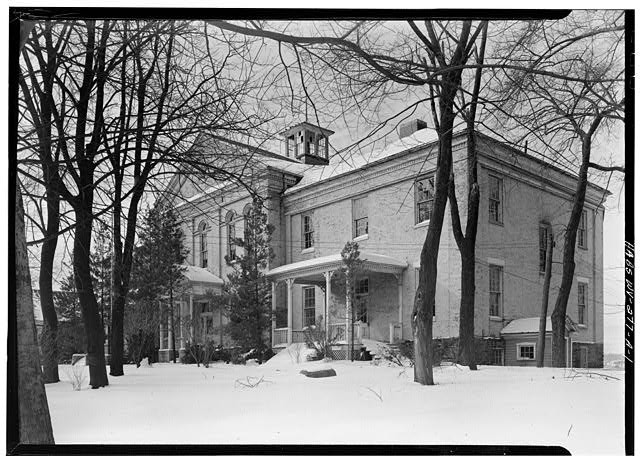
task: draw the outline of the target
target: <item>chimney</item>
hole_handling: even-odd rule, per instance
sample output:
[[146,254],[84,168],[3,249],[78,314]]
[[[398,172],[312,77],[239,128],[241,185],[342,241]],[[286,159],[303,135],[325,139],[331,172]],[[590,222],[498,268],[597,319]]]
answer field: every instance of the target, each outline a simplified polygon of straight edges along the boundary
[[417,131],[422,129],[427,128],[427,124],[425,121],[418,119],[414,119],[405,122],[399,125],[398,130],[400,139],[410,136]]

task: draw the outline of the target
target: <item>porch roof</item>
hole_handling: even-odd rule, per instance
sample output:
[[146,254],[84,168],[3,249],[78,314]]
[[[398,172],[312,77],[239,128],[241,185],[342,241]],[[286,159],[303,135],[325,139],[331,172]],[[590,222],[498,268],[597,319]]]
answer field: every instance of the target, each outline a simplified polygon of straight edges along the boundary
[[183,265],[184,269],[183,275],[187,281],[191,284],[203,284],[222,285],[224,280],[213,274],[204,268],[199,267],[190,265]]
[[[531,317],[529,318],[522,318],[513,320],[501,330],[501,334],[537,333],[539,330],[539,325],[540,317]],[[577,330],[575,322],[567,315],[565,325],[566,330],[571,332]],[[551,318],[549,315],[546,320],[546,332],[552,332],[552,325]]]
[[[340,253],[314,258],[279,266],[269,271],[266,275],[273,280],[282,280],[290,278],[302,278],[321,274],[327,271],[337,270],[343,266],[343,262]],[[385,255],[365,252],[360,251],[360,258],[363,263],[363,269],[375,272],[379,272],[395,274],[400,274],[407,267],[407,263]]]

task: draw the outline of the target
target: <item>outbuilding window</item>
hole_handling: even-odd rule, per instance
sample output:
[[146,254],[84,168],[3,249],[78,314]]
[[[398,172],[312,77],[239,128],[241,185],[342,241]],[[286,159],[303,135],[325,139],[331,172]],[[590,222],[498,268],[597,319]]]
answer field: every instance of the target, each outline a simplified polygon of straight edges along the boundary
[[518,343],[517,346],[517,360],[535,360],[536,356],[536,347],[535,343]]

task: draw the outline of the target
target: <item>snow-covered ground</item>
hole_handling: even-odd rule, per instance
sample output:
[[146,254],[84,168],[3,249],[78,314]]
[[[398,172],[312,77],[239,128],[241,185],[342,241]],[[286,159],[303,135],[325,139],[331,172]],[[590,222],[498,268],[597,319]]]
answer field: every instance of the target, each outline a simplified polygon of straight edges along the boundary
[[[412,369],[347,361],[294,363],[298,358],[285,352],[263,365],[230,365],[215,363],[208,368],[177,364],[155,364],[151,367],[126,366],[124,377],[111,377],[108,388],[93,390],[87,388],[88,376],[81,391],[73,391],[70,366],[61,366],[61,382],[46,386],[56,443],[210,444],[520,444],[561,445],[574,454],[624,454],[624,384],[622,371],[606,370],[607,374],[618,377],[620,381],[581,377],[569,378],[565,370],[482,366],[475,373],[454,365],[435,368],[435,386],[422,386],[412,382]],[[299,374],[300,369],[312,370],[332,366],[338,374],[334,377],[312,379]],[[246,386],[260,381],[255,387]]]

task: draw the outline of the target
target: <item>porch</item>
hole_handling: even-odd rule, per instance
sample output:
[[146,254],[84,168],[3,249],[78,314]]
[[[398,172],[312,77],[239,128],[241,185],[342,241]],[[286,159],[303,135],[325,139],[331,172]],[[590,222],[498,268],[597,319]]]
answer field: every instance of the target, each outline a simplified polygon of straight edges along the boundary
[[[185,269],[183,273],[184,281],[174,294],[173,309],[166,298],[161,309],[162,314],[159,332],[159,344],[158,359],[161,363],[173,360],[173,346],[175,334],[175,350],[180,358],[184,352],[187,342],[203,342],[209,339],[213,339],[212,332],[216,320],[210,303],[211,293],[220,291],[223,283],[222,279],[202,268],[185,264]],[[222,342],[222,315],[219,319],[220,329],[220,342]]]
[[[344,277],[338,278],[338,272],[343,266],[341,254],[334,254],[276,267],[267,273],[272,282],[272,347],[281,348],[293,343],[304,343],[306,336],[313,333],[312,329],[319,328],[326,342],[338,347],[348,349],[353,334],[353,343],[359,347],[363,338],[392,343],[402,340],[403,302],[403,274],[408,264],[388,256],[364,252],[359,252],[362,263],[354,289],[355,297],[353,307],[346,290]],[[286,298],[286,325],[277,325],[278,307],[282,307],[282,298]],[[317,303],[314,286],[319,289],[321,301]],[[284,288],[284,297],[278,295],[279,288]],[[352,333],[351,323],[354,318]]]

